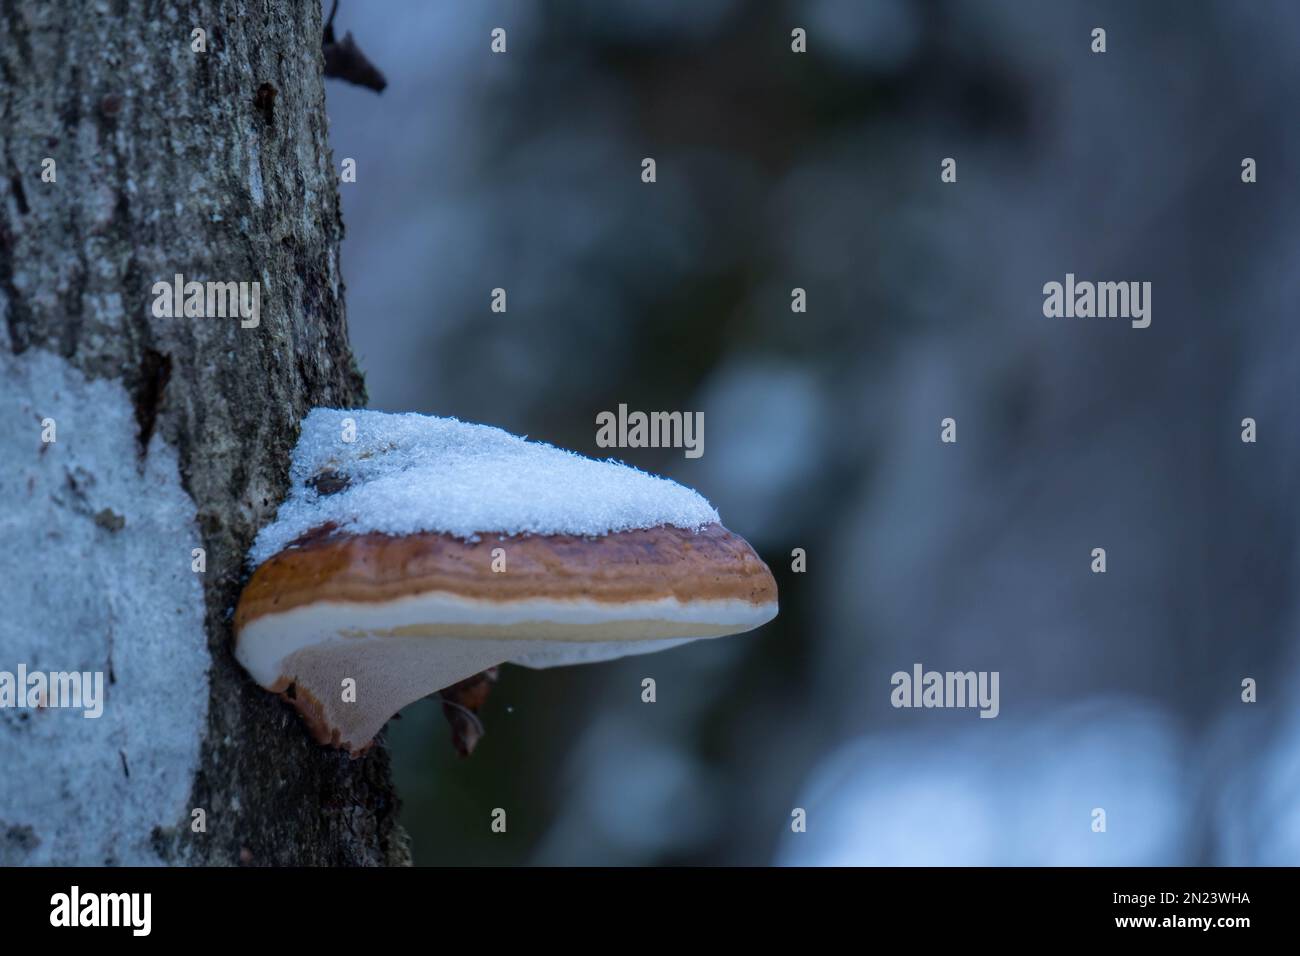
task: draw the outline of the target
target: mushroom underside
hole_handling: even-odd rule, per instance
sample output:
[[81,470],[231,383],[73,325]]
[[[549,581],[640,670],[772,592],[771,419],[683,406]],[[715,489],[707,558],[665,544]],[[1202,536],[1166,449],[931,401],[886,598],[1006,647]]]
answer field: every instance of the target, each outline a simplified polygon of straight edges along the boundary
[[415,701],[488,668],[509,662],[535,668],[597,662],[663,650],[696,640],[722,636],[753,628],[772,616],[765,609],[742,602],[704,602],[712,607],[688,607],[670,601],[647,602],[643,609],[602,607],[594,602],[571,602],[569,607],[538,608],[539,602],[521,602],[532,607],[470,609],[463,598],[435,594],[406,599],[403,608],[367,605],[315,605],[257,619],[242,631],[237,652],[242,665],[266,688],[282,693],[299,709],[317,741],[357,752],[365,748],[395,712]]

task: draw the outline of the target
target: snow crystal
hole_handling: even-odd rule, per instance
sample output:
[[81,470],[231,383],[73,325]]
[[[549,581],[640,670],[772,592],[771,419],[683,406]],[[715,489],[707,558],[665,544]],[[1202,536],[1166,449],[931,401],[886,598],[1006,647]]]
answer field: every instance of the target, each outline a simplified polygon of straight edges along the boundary
[[611,532],[667,525],[695,529],[720,520],[717,513],[701,495],[678,484],[612,461],[599,461],[509,434],[497,428],[424,415],[316,408],[305,417],[291,466],[291,491],[274,521],[260,532],[249,557],[257,566],[310,530],[331,521],[347,532],[399,534],[440,531],[467,540],[480,533],[604,535]]

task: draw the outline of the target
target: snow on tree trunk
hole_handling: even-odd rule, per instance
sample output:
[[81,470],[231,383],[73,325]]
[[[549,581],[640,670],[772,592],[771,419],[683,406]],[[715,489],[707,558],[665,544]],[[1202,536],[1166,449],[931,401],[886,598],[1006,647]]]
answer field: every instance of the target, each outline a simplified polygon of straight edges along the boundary
[[[56,706],[0,707],[0,864],[376,864],[409,862],[382,745],[357,760],[313,744],[291,708],[253,684],[231,657],[231,612],[242,584],[246,549],[282,499],[299,422],[310,407],[359,405],[364,389],[348,346],[337,252],[342,229],[325,113],[319,0],[204,1],[187,4],[69,2],[0,4],[0,527],[5,531],[0,570],[6,593],[0,619],[0,704],[18,671],[103,673],[102,717]],[[191,282],[260,282],[260,322],[246,329],[238,318],[156,317],[152,287],[179,274]],[[207,570],[193,571],[201,547]]]

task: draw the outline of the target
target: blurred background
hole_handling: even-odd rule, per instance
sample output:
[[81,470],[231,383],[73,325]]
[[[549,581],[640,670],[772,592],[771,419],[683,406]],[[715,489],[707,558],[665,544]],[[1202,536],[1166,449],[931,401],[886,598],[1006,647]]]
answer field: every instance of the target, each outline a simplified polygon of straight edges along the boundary
[[[422,701],[389,726],[398,786],[417,864],[1300,864],[1300,663],[1297,659],[1297,301],[1300,297],[1300,128],[1294,120],[1300,4],[876,0],[475,0],[342,0],[336,22],[389,77],[383,95],[330,80],[328,98],[335,160],[355,158],[358,181],[341,186],[347,235],[342,255],[352,339],[375,409],[432,413],[487,423],[596,457],[595,414],[618,407],[705,412],[705,451],[616,449],[621,460],[701,490],[774,569],[781,589],[781,616],[759,632],[620,662],[542,671],[507,666],[484,714],[487,735],[471,759],[456,758],[438,705]],[[999,670],[1001,712],[892,709],[890,675],[919,662],[931,670]],[[1042,316],[1044,282],[1083,279],[1152,282],[1152,324]],[[958,420],[958,444],[939,443],[940,419]],[[508,313],[489,311],[492,288],[508,290]],[[940,183],[942,158],[957,159],[958,183]],[[1092,548],[1107,549],[1108,573],[1090,573]],[[508,810],[508,834],[489,831],[494,807]],[[657,679],[658,702],[641,703],[641,678]],[[792,288],[807,289],[807,314],[791,313]],[[1239,440],[1245,416],[1258,420],[1258,443]],[[489,52],[494,27],[507,30],[507,54]],[[640,160],[656,159],[658,182],[642,184]],[[808,54],[791,53],[793,28],[806,29]],[[1240,701],[1244,677],[1258,681],[1258,703]],[[1258,161],[1258,183],[1240,181],[1245,156]],[[1107,29],[1107,53],[1089,52],[1096,26]],[[793,808],[807,809],[807,833],[791,832]],[[1107,810],[1107,833],[1091,832],[1094,807]],[[793,548],[807,550],[807,572],[791,572]]]

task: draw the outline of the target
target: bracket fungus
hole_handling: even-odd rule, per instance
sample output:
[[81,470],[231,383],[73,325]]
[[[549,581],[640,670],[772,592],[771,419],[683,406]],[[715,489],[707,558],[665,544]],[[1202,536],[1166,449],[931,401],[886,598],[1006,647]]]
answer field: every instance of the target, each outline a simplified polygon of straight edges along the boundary
[[235,610],[236,657],[260,685],[291,700],[319,742],[360,753],[400,708],[504,662],[539,667],[607,660],[754,629],[777,615],[776,585],[768,568],[743,539],[724,528],[710,503],[689,488],[612,461],[593,460],[490,427],[423,415],[316,409],[305,418],[291,464],[291,489],[274,522],[262,529],[249,556],[254,569]]

